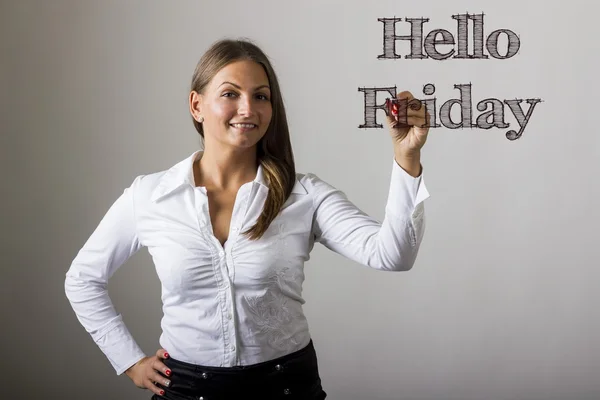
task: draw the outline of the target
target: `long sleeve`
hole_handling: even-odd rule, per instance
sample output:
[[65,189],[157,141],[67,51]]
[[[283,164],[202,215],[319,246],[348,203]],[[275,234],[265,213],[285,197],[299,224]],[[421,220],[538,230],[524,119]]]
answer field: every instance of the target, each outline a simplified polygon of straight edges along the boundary
[[313,228],[315,240],[331,250],[359,263],[379,270],[396,271],[405,271],[411,269],[414,264],[425,231],[425,218],[423,201],[429,197],[422,175],[416,178],[409,175],[394,160],[389,191],[384,220],[380,222],[366,214],[348,200],[346,194],[312,175],[311,179],[316,189]]
[[65,292],[78,319],[111,363],[116,372],[120,374],[145,356],[122,320],[121,315],[117,313],[108,294],[107,285],[108,280],[124,262],[139,250],[141,246],[137,236],[133,194],[138,177],[111,206],[95,230],[76,256],[66,274],[65,285]]

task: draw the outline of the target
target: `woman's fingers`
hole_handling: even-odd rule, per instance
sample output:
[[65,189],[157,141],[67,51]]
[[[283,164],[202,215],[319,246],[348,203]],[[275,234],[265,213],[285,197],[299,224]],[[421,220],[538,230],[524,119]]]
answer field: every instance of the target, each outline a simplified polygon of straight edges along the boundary
[[156,353],[156,359],[153,363],[153,365],[152,365],[155,370],[159,371],[166,376],[170,376],[172,372],[171,371],[161,360],[163,360],[169,358],[169,355],[167,351],[163,349],[159,349]]
[[160,396],[165,394],[163,387],[169,387],[171,383],[170,376],[172,372],[162,361],[170,357],[165,349],[158,349],[154,357],[149,360],[146,371],[146,380],[145,385],[147,389]]
[[165,394],[164,390],[160,385],[164,387],[169,387],[171,383],[170,379],[160,374],[159,372],[168,371],[170,376],[170,370],[156,357],[151,357],[153,358],[147,367],[145,374],[145,385],[147,389],[160,396],[162,396]]
[[400,123],[402,123],[409,126],[406,127],[414,126],[418,128],[422,128],[427,127],[427,122],[428,124],[427,118],[425,118],[421,116],[410,116],[405,119],[406,120],[400,121],[396,121],[398,120],[391,121],[391,126],[395,128],[396,127],[401,126]]
[[398,94],[396,101],[395,101],[388,105],[388,111],[387,116],[390,121],[398,121],[405,122],[408,117],[421,117],[426,120],[427,116],[427,108],[425,104],[419,100],[414,98],[410,92],[405,91]]
[[427,126],[427,120],[425,116],[424,116],[418,115],[420,116],[409,116],[407,120],[408,124],[419,128],[423,128]]
[[395,121],[399,121],[405,123],[409,125],[413,125],[414,124],[410,123],[411,119],[414,120],[420,120],[424,121],[422,122],[417,126],[421,126],[427,122],[428,122],[429,118],[428,113],[424,111],[415,111],[411,112],[409,111],[407,115],[403,116],[403,118],[394,118]]
[[146,384],[146,388],[156,394],[160,396],[163,396],[165,393],[163,389],[155,385],[158,382],[151,379],[147,379]]
[[409,101],[413,99],[414,99],[414,97],[410,91],[402,91],[402,92],[396,94],[397,99],[408,99]]
[[169,356],[166,350],[164,349],[161,349],[157,350],[156,354],[155,354],[157,358],[162,359],[167,359]]
[[[163,385],[161,386],[169,387],[171,383],[171,380],[167,378],[156,372],[153,372],[149,378],[152,383],[156,386],[158,384]],[[158,389],[162,390],[161,388]]]
[[171,371],[165,364],[158,359],[155,359],[153,363],[152,364],[152,368],[157,371],[161,373],[166,377],[170,377],[172,372]]

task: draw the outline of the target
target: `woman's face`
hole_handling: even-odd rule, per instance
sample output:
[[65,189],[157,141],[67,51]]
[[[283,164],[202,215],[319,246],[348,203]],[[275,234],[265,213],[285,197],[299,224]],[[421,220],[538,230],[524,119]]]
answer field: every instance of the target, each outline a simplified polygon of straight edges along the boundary
[[196,112],[195,117],[204,117],[203,126],[205,142],[218,142],[222,145],[244,148],[252,147],[264,136],[270,123],[272,115],[271,95],[268,78],[262,66],[255,62],[247,60],[232,62],[221,69],[213,78],[202,95],[196,96],[194,91],[190,97],[192,113]]

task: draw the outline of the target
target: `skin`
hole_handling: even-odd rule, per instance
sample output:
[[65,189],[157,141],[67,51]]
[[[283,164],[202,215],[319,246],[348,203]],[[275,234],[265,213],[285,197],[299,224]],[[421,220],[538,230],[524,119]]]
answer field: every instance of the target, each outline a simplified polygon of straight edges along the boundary
[[[272,110],[268,78],[262,66],[252,61],[243,60],[231,63],[221,69],[213,78],[203,93],[191,92],[189,98],[189,109],[192,117],[203,124],[205,149],[202,158],[194,163],[194,175],[196,186],[206,186],[209,201],[209,211],[214,234],[222,245],[227,240],[233,206],[237,192],[242,185],[255,179],[257,170],[256,145],[266,132],[272,116]],[[409,110],[407,121],[410,127],[397,127],[397,118],[392,115],[387,117],[396,162],[411,176],[416,177],[421,174],[420,151],[427,138],[429,127],[420,127],[429,123],[429,117],[424,106],[417,110]],[[160,396],[165,393],[154,383],[159,382],[165,386],[169,386],[171,373],[163,361],[169,357],[165,349],[159,349],[154,356],[143,358],[125,372],[138,387],[148,389]],[[250,123],[255,126],[251,129],[242,129],[231,125],[235,123]],[[414,98],[410,92],[402,92],[396,97],[410,99]]]
[[[430,116],[423,104],[419,110],[412,110],[410,107],[407,111],[407,119],[408,127],[398,126],[397,124],[398,118],[391,114],[387,116],[387,120],[393,144],[395,159],[399,166],[403,168],[407,173],[414,177],[418,177],[421,173],[422,169],[420,164],[421,150],[425,143],[428,137]],[[415,97],[408,91],[404,91],[397,94],[397,98],[411,100]]]

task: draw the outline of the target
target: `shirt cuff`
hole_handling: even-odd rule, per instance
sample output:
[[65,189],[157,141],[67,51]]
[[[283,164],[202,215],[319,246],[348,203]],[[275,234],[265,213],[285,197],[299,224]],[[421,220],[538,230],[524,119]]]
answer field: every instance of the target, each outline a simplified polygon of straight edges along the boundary
[[419,205],[430,196],[425,184],[422,170],[420,176],[414,177],[407,173],[394,159],[392,169],[391,180],[386,212],[406,220],[410,216],[414,216],[415,210],[422,209]]
[[146,356],[134,339],[125,325],[121,323],[101,336],[96,342],[99,347],[108,359],[118,375],[124,372],[138,361]]

